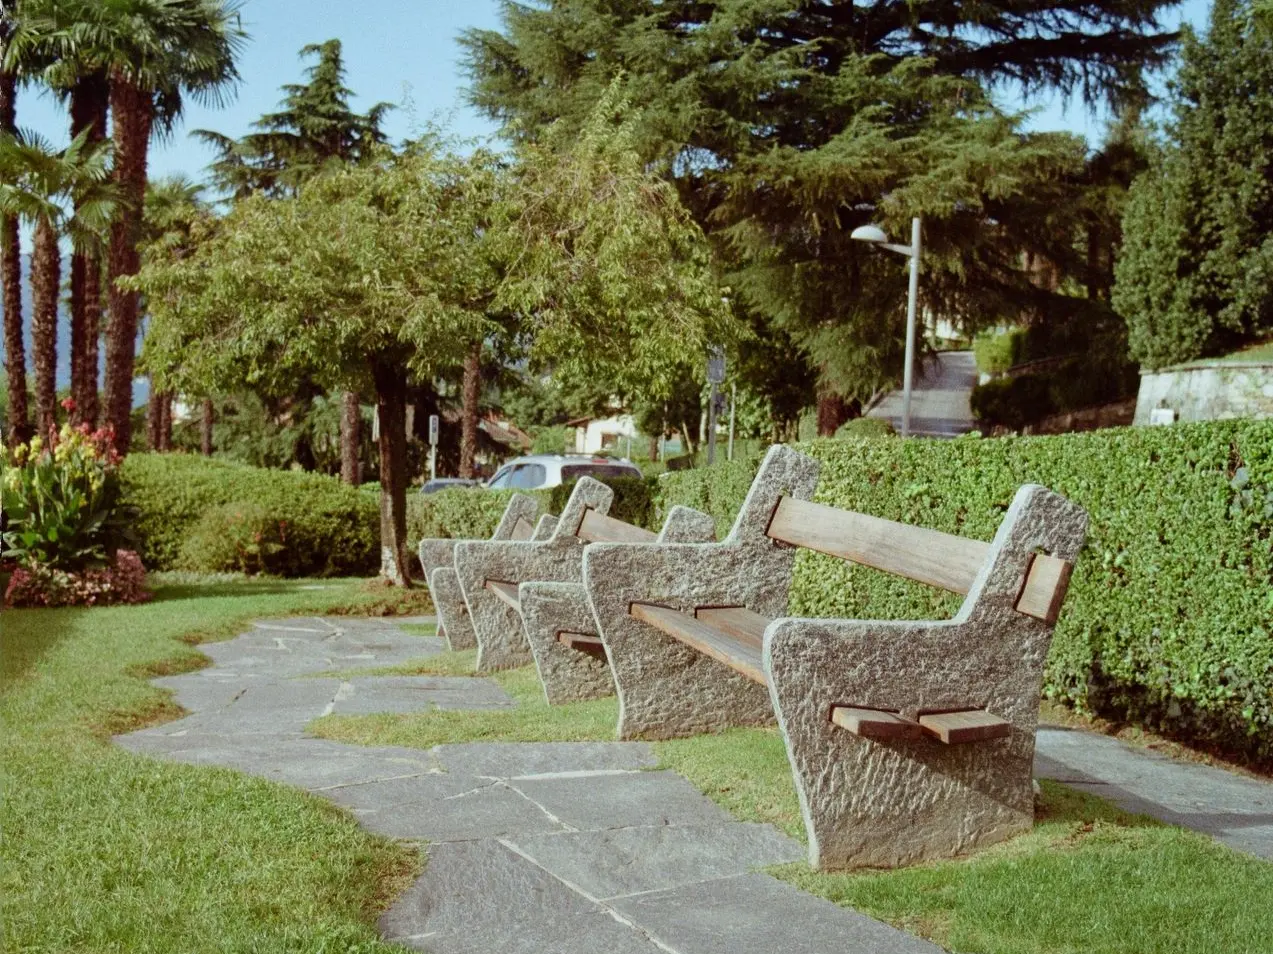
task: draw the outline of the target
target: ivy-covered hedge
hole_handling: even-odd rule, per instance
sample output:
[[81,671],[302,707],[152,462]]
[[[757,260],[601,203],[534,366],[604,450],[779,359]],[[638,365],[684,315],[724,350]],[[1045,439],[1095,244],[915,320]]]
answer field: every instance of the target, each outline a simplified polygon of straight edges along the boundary
[[125,500],[138,508],[139,551],[146,566],[153,570],[178,568],[184,548],[205,515],[225,505],[248,504],[281,525],[280,533],[287,544],[270,558],[268,571],[287,576],[364,575],[374,573],[378,565],[379,511],[376,497],[351,488],[328,476],[266,469],[192,455],[135,453],[126,458],[121,471]]
[[[1017,487],[1026,481],[1045,484],[1085,506],[1091,517],[1089,536],[1055,634],[1044,687],[1049,696],[1264,759],[1273,759],[1273,423],[1248,421],[1110,430],[1061,436],[943,441],[852,440],[818,441],[801,447],[824,461],[816,499],[825,503],[986,540],[991,539]],[[933,618],[953,614],[958,598],[821,555],[802,552],[797,560],[792,597],[793,613],[864,618]],[[726,530],[750,483],[757,459],[669,476],[659,481],[656,513],[679,502],[709,510]]]

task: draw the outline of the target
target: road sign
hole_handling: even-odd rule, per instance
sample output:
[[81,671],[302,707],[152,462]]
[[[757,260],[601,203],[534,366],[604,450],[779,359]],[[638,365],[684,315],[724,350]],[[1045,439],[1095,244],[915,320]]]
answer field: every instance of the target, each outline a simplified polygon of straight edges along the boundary
[[726,364],[723,349],[714,345],[709,351],[707,370],[707,379],[710,384],[721,384],[725,379]]
[[437,446],[439,439],[439,417],[436,413],[429,416],[429,424],[428,441],[431,446]]

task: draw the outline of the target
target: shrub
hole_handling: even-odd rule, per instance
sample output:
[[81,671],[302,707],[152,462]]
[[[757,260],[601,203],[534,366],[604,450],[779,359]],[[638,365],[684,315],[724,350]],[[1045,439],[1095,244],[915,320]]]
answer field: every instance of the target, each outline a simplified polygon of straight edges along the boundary
[[187,540],[207,513],[219,507],[246,501],[264,510],[270,520],[286,526],[287,545],[270,559],[270,571],[285,576],[329,576],[374,574],[379,566],[379,508],[377,498],[324,475],[256,468],[241,464],[183,454],[132,453],[120,468],[125,499],[136,508],[140,555],[151,569],[177,569]]
[[116,550],[107,566],[70,573],[47,565],[36,564],[16,568],[10,576],[4,599],[6,605],[14,607],[49,607],[73,605],[88,605],[133,604],[148,601],[152,596],[145,588],[146,571],[138,555],[131,550]]
[[893,436],[896,432],[889,421],[881,418],[860,417],[845,422],[836,432],[835,439],[842,439],[860,437],[882,437]]
[[[1056,436],[944,441],[818,441],[801,448],[823,460],[817,499],[824,503],[985,540],[991,539],[1017,487],[1031,481],[1049,486],[1087,508],[1092,522],[1055,635],[1044,681],[1046,694],[1116,718],[1133,720],[1260,759],[1273,759],[1273,474],[1273,422],[1229,421],[1156,428],[1114,429]],[[929,618],[953,614],[959,600],[924,587],[810,552],[798,555],[790,605],[792,613],[857,618]],[[669,476],[659,481],[658,511],[678,502],[709,511],[727,530],[751,482],[757,460]]]
[[983,332],[975,337],[973,343],[974,358],[978,371],[987,374],[1003,373],[1023,360],[1025,341],[1025,331],[1015,328],[1004,332]]
[[970,394],[970,407],[975,418],[984,424],[1002,426],[1012,430],[1019,430],[1042,419],[1055,409],[1048,379],[1040,376],[1025,374],[1017,377],[996,379],[976,386]]
[[[602,482],[614,491],[614,499],[609,510],[610,516],[638,526],[649,527],[657,531],[658,527],[654,526],[652,482],[649,478],[626,477],[605,478]],[[548,505],[550,513],[561,514],[577,481],[572,481],[551,489]]]
[[183,544],[178,562],[180,569],[206,573],[239,572],[247,574],[278,573],[285,561],[280,557],[288,544],[287,521],[274,518],[264,506],[251,502],[238,502],[213,507],[198,521]]
[[4,459],[4,473],[0,488],[0,501],[4,522],[3,539],[6,559],[28,566],[74,573],[109,565],[117,548],[133,542],[131,509],[122,502],[117,460],[109,447],[109,433],[103,430],[91,435],[86,428],[74,429],[65,424],[55,443],[48,446],[37,436],[28,445],[20,444],[6,452],[0,445],[0,454]]
[[568,448],[573,452],[575,435],[574,429],[562,426],[557,427],[546,427],[535,432],[533,436],[531,454],[566,454]]

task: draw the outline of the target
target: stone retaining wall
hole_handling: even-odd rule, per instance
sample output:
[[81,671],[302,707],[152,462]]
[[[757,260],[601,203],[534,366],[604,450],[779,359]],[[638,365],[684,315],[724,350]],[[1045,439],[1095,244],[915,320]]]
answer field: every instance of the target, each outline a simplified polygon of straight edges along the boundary
[[1196,421],[1241,418],[1273,419],[1273,362],[1210,362],[1202,361],[1142,374],[1133,423],[1139,425],[1150,424],[1153,409],[1165,408],[1174,411],[1178,421]]

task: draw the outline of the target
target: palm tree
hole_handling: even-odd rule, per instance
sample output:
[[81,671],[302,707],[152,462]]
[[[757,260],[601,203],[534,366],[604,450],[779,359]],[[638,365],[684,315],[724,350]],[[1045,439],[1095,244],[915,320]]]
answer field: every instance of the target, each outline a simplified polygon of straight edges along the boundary
[[0,212],[29,222],[34,227],[34,244],[30,279],[33,304],[32,327],[33,360],[36,383],[36,432],[47,437],[56,427],[56,372],[58,300],[61,283],[60,237],[67,234],[77,250],[96,247],[116,211],[115,189],[110,182],[110,145],[103,143],[89,145],[87,132],[81,134],[64,150],[55,150],[45,139],[26,131],[18,135],[0,134]]
[[238,23],[239,0],[60,0],[59,6],[72,10],[74,15],[48,27],[42,42],[63,58],[91,65],[106,76],[115,149],[114,179],[119,189],[121,207],[110,234],[108,270],[110,315],[105,390],[105,420],[114,430],[115,449],[121,454],[128,452],[138,318],[137,293],[119,288],[116,279],[137,272],[148,148],[153,131],[170,131],[181,114],[184,96],[219,103],[238,79],[234,60],[246,36]]
[[[14,216],[0,214],[0,279],[3,283],[4,334],[8,396],[8,432],[12,442],[24,442],[31,436],[27,400],[25,350],[23,338],[21,292],[21,268],[18,219]],[[17,70],[8,66],[11,39],[16,29],[11,5],[7,0],[0,14],[0,135],[16,135],[16,104]]]

